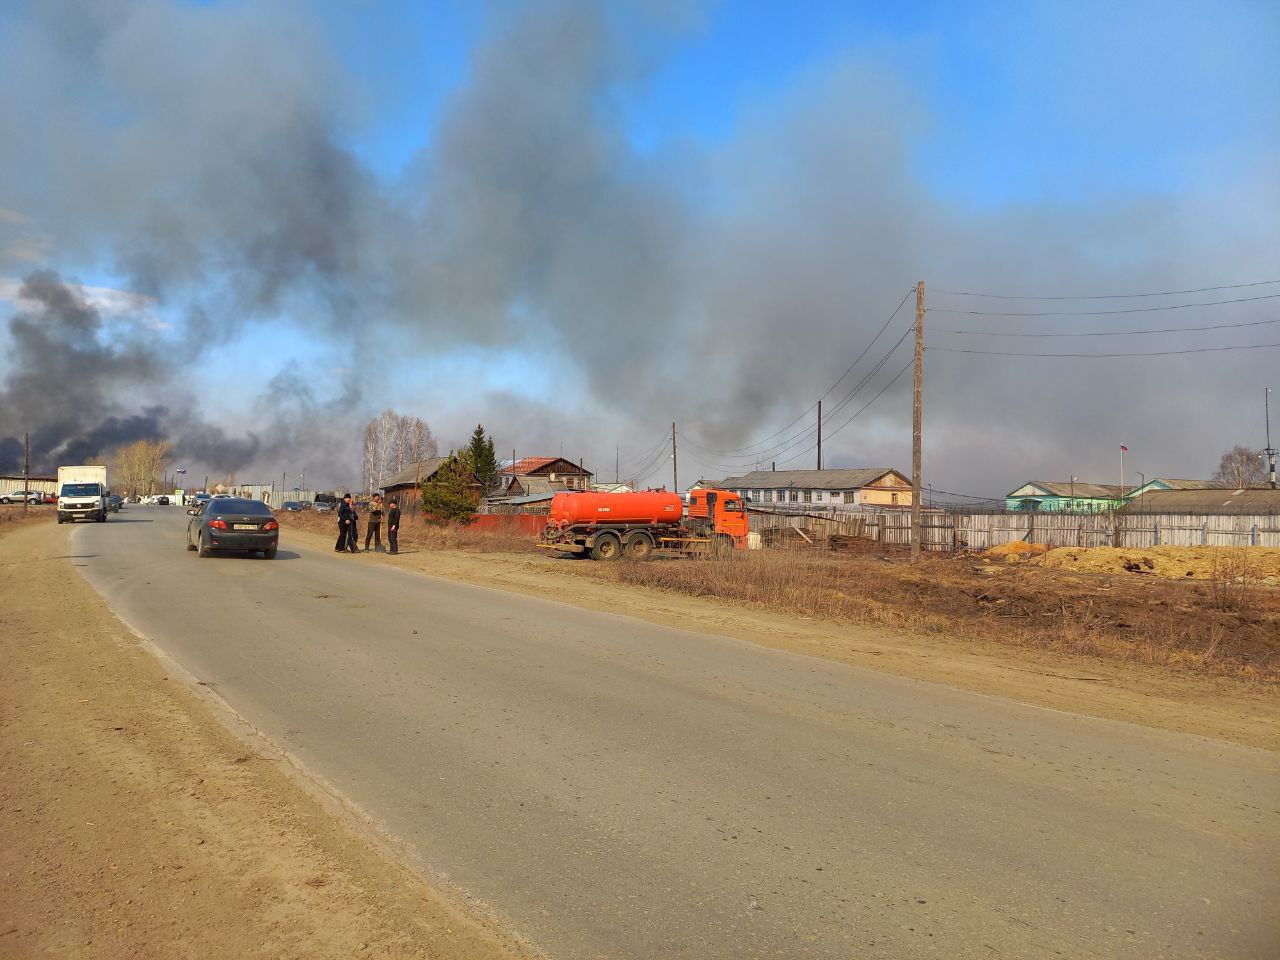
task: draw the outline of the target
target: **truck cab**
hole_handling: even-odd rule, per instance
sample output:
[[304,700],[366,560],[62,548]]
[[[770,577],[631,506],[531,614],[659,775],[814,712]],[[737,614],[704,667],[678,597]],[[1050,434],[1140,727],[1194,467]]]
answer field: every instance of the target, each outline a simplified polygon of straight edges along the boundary
[[731,537],[738,548],[746,549],[749,522],[744,501],[738,494],[732,491],[702,488],[690,492],[688,501],[687,514],[691,528],[700,530],[705,534]]

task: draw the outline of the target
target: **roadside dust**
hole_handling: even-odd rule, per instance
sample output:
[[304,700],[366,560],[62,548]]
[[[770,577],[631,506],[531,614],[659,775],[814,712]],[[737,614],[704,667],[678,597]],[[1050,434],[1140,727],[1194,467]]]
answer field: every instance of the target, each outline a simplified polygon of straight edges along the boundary
[[[1228,740],[1273,750],[1280,749],[1280,699],[1273,684],[1232,677],[1203,676],[1139,662],[1119,663],[1095,657],[939,633],[916,633],[885,626],[872,627],[751,608],[719,600],[607,581],[579,573],[589,561],[564,560],[526,552],[486,553],[404,547],[397,558],[368,552],[349,558],[352,563],[386,563],[447,579],[468,582],[633,617],[665,626],[734,637],[767,646],[1047,707]],[[288,522],[285,536],[319,550],[329,537]]]
[[1258,547],[1182,547],[1163,546],[1143,548],[1099,547],[1091,548],[1061,548],[1050,551],[1032,562],[1052,568],[1103,573],[1145,572],[1157,577],[1172,579],[1210,580],[1228,574],[1246,576],[1253,580],[1275,583],[1280,579],[1280,548]]
[[203,702],[166,672],[75,572],[67,533],[50,522],[7,526],[0,538],[0,660],[0,766],[0,954],[7,958],[46,957],[123,958],[446,958],[450,960],[493,960],[534,955],[437,891],[362,834],[345,815],[330,813],[287,774],[227,731]]

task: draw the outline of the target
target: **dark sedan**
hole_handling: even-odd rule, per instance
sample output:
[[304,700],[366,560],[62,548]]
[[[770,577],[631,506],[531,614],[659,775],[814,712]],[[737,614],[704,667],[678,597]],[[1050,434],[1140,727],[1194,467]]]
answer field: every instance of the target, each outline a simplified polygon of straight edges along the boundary
[[198,551],[199,557],[207,557],[216,552],[261,552],[266,559],[276,557],[279,535],[279,524],[266,504],[256,500],[225,497],[219,497],[186,512],[193,518],[189,521],[187,533],[187,550]]

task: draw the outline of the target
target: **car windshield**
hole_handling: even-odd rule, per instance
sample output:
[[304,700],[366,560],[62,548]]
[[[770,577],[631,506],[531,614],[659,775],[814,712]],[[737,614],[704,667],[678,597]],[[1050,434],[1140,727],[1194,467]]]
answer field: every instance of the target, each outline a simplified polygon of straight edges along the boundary
[[100,496],[100,489],[98,484],[94,483],[79,483],[77,484],[64,484],[62,488],[62,496],[67,497]]
[[211,501],[207,512],[221,514],[236,514],[256,516],[269,516],[271,512],[268,506],[261,501],[230,498],[219,498]]

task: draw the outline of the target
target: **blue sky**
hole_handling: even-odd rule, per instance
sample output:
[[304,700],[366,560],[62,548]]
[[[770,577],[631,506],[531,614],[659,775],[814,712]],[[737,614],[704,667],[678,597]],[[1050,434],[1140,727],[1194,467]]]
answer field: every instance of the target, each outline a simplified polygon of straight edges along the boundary
[[[173,46],[174,56],[156,62],[192,91],[238,70],[253,76],[253,51],[262,48],[284,83],[300,77],[299,113],[319,109],[329,137],[353,156],[395,215],[418,208],[437,183],[468,183],[435,177],[464,124],[495,103],[469,98],[492,51],[511,58],[543,19],[554,20],[570,52],[576,14],[588,33],[593,10],[604,9],[603,85],[592,88],[584,149],[614,150],[615,164],[550,189],[602,190],[601,244],[615,217],[672,205],[662,240],[681,252],[658,257],[652,283],[680,289],[654,336],[690,344],[743,310],[769,331],[794,310],[804,336],[826,337],[842,323],[829,304],[856,297],[850,333],[832,336],[830,353],[761,397],[759,357],[728,355],[703,374],[744,411],[741,424],[711,417],[682,369],[659,360],[643,403],[627,406],[581,348],[582,324],[560,316],[618,295],[582,296],[560,261],[584,252],[581,237],[559,248],[556,213],[527,223],[529,246],[512,268],[504,318],[462,312],[448,322],[409,315],[393,330],[375,326],[389,304],[360,304],[345,334],[372,343],[380,373],[364,381],[357,418],[388,405],[424,411],[448,444],[482,416],[504,415],[525,400],[539,408],[507,429],[534,445],[558,438],[611,462],[614,444],[647,446],[663,419],[696,421],[708,446],[731,448],[773,431],[813,401],[920,271],[940,286],[968,284],[978,270],[1003,289],[1024,281],[1034,289],[1151,289],[1270,278],[1277,259],[1275,217],[1266,207],[1280,149],[1280,7],[1267,2],[789,3],[737,0],[716,3],[348,2],[284,5],[235,2],[134,6],[85,8],[11,7],[0,13],[0,60],[10,51],[6,121],[30,131],[0,203],[0,279],[9,284],[36,265],[50,267],[89,285],[129,289],[136,235],[113,229],[137,204],[119,185],[92,217],[58,206],[76,187],[57,138],[72,129],[78,150],[138,118],[164,133],[173,105],[145,88],[148,71],[122,72],[111,51]],[[208,361],[183,372],[183,383],[212,396],[229,356],[246,381],[264,383],[286,362],[333,393],[354,362],[331,327],[318,331],[312,311],[330,289],[296,289],[252,315]],[[207,291],[175,283],[161,300],[112,321],[176,343],[192,334],[183,319]],[[901,461],[892,417],[844,433],[835,459]],[[157,160],[147,193],[181,195],[189,167],[218,146],[195,135],[194,152],[169,166]],[[16,61],[35,35],[69,54],[52,78]],[[637,342],[622,313],[593,327],[623,352]],[[229,420],[256,408],[248,388],[222,399],[208,415]],[[183,45],[230,55],[184,77]],[[598,419],[635,413],[623,438],[598,438]],[[1163,407],[1154,401],[1117,428],[1138,436]],[[954,485],[986,483],[982,462],[954,468]],[[203,171],[212,183],[254,177],[251,166]],[[1027,447],[1051,462],[1059,445],[1028,435]],[[777,265],[773,286],[745,293],[753,277]],[[1169,431],[1158,456],[1177,466],[1177,435]],[[529,86],[565,80],[535,63]],[[1257,376],[1259,367],[1223,368],[1226,382]],[[991,416],[996,398],[974,398],[970,416]],[[225,255],[225,231],[204,254],[206,266]],[[859,276],[838,282],[845,247]],[[107,154],[146,166],[146,149]],[[656,414],[653,399],[667,390],[673,409]],[[617,257],[645,256],[648,248],[623,244]],[[1062,380],[1063,395],[1097,376]],[[87,190],[75,201],[96,208],[102,198]],[[238,37],[247,37],[244,64],[234,62]],[[201,282],[235,284],[205,268]],[[575,159],[548,151],[550,169]],[[622,295],[652,293],[628,279]],[[1202,454],[1181,472],[1205,471]],[[577,272],[601,272],[607,257]],[[515,198],[534,207],[538,193]]]

